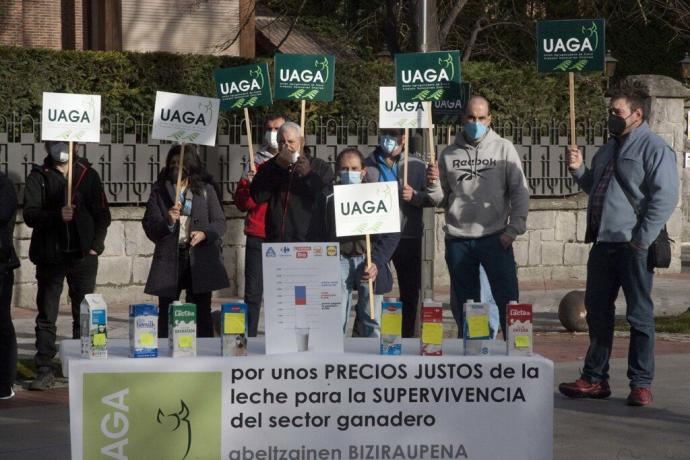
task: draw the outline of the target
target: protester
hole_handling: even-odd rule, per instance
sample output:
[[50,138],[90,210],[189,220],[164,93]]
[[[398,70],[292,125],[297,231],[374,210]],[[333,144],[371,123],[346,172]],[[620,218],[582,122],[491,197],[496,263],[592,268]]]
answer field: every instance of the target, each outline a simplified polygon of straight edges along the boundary
[[626,403],[633,406],[646,406],[652,403],[651,385],[654,375],[654,346],[655,334],[654,307],[651,295],[654,267],[649,265],[649,249],[670,217],[678,202],[679,184],[675,153],[660,137],[653,133],[645,120],[644,102],[647,96],[642,88],[624,80],[612,93],[609,106],[608,128],[612,138],[593,156],[591,169],[584,164],[582,153],[577,147],[568,149],[567,160],[571,173],[582,189],[589,195],[587,218],[586,243],[593,243],[588,262],[585,301],[590,341],[580,378],[571,383],[562,383],[559,387],[560,393],[573,398],[607,398],[612,394],[608,383],[609,359],[612,348],[616,299],[622,286],[626,301],[626,317],[630,325],[630,339],[628,355],[628,375],[631,390]]
[[159,297],[158,336],[166,338],[168,334],[168,307],[175,300],[179,300],[182,290],[186,290],[186,301],[197,305],[197,336],[202,337],[213,337],[213,326],[211,316],[211,305],[212,291],[228,287],[229,283],[222,257],[222,238],[226,229],[225,216],[211,178],[203,172],[200,159],[194,145],[188,143],[185,147],[182,175],[182,186],[179,196],[175,196],[181,146],[173,145],[167,155],[165,167],[152,187],[142,224],[146,235],[155,245],[151,266],[144,292]]
[[314,206],[323,188],[333,182],[333,171],[329,164],[320,159],[303,154],[304,142],[299,124],[291,122],[285,122],[278,131],[279,154],[264,163],[251,182],[250,189],[251,196],[255,203],[267,203],[265,226],[266,242],[301,242],[306,241]]
[[426,192],[426,164],[416,156],[410,155],[408,159],[408,184],[404,187],[404,162],[401,154],[406,140],[403,129],[381,129],[379,139],[379,145],[365,161],[369,182],[398,181],[400,193],[401,229],[401,238],[392,259],[396,271],[403,312],[402,337],[414,337],[416,316],[421,286],[422,240],[424,227],[423,220],[423,207],[434,206]]
[[[355,307],[356,317],[357,337],[380,337],[380,320],[383,295],[391,291],[393,282],[391,270],[388,265],[399,241],[400,233],[378,234],[371,236],[371,249],[372,265],[367,265],[365,235],[336,238],[335,214],[332,185],[324,188],[316,207],[308,239],[312,241],[338,241],[340,245],[340,254],[342,289],[343,332],[347,335],[347,322],[349,318],[352,301],[352,292],[356,291],[358,295]],[[366,183],[367,172],[364,166],[364,155],[356,148],[346,148],[336,158],[336,181],[340,185]],[[375,317],[371,318],[368,279],[374,280],[374,311]]]
[[[433,167],[429,172],[429,192],[436,204],[442,203],[445,208],[446,258],[455,297],[458,301],[452,310],[458,329],[459,337],[463,332],[463,306],[468,300],[480,300],[479,266],[483,265],[499,311],[501,329],[506,336],[506,306],[509,301],[519,301],[517,276],[512,244],[516,237],[526,231],[526,222],[529,206],[529,193],[519,157],[514,146],[491,129],[491,115],[489,101],[480,96],[474,96],[469,100],[464,116],[462,132],[456,136],[454,144],[447,147],[440,156],[437,170]],[[438,174],[440,181],[435,180]]]
[[42,165],[34,165],[26,181],[23,215],[25,223],[33,229],[29,251],[29,258],[36,266],[37,293],[36,344],[37,351],[35,358],[38,373],[29,388],[33,390],[46,390],[54,385],[52,360],[56,353],[56,323],[64,280],[67,279],[72,315],[72,338],[79,338],[80,306],[85,294],[94,292],[98,265],[98,257],[103,251],[106,234],[111,218],[108,204],[99,175],[85,158],[76,156],[78,145],[74,146],[74,155],[72,165],[72,207],[67,206],[68,143],[62,142],[45,142],[47,155]]
[[253,338],[257,335],[260,311],[263,292],[261,244],[266,240],[265,225],[267,203],[256,204],[251,197],[250,186],[256,172],[270,159],[278,153],[278,130],[285,122],[285,117],[281,115],[269,115],[265,120],[265,133],[263,143],[261,147],[254,157],[254,171],[247,164],[234,194],[234,202],[239,210],[247,213],[245,220],[244,232],[246,236],[245,255],[245,291],[244,300],[248,307],[248,335]]
[[14,269],[20,266],[13,244],[13,236],[17,205],[17,198],[14,186],[7,176],[0,172],[0,400],[12,398],[14,394],[13,387],[16,376],[17,358],[17,347],[16,336],[11,316],[11,303],[14,278]]

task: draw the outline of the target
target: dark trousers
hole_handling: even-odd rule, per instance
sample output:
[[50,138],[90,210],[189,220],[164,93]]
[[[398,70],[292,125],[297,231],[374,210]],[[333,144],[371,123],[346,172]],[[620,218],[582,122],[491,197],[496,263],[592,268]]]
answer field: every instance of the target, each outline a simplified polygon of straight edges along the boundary
[[17,357],[17,346],[15,330],[12,322],[11,313],[11,303],[14,274],[11,269],[0,275],[0,387],[13,386],[16,377]]
[[417,238],[403,238],[400,241],[393,255],[392,260],[396,271],[400,297],[402,305],[402,337],[408,338],[415,336],[415,322],[421,287],[421,258],[422,240]]
[[248,307],[248,335],[251,337],[256,337],[258,330],[259,319],[263,292],[262,252],[262,244],[265,240],[255,236],[247,235],[246,239],[245,262],[245,293],[244,300]]
[[72,320],[72,339],[80,338],[79,328],[80,322],[80,305],[85,295],[94,292],[98,267],[98,255],[87,255],[80,258],[71,258],[60,264],[40,264],[36,266],[37,294],[37,303],[38,313],[35,326],[37,352],[35,356],[36,367],[51,367],[52,360],[57,353],[56,342],[56,323],[59,311],[59,304],[65,278],[68,285],[68,294],[71,304]]
[[640,251],[625,243],[595,243],[590,251],[587,268],[587,280],[585,300],[589,330],[590,344],[585,360],[583,375],[593,382],[597,382],[608,379],[609,361],[612,347],[615,318],[615,301],[621,286],[626,300],[626,317],[631,326],[628,359],[628,375],[631,387],[650,387],[654,374],[654,344],[655,336],[654,307],[651,295],[653,275],[647,268],[648,251]]
[[181,292],[184,288],[186,292],[186,302],[195,304],[197,313],[197,337],[213,337],[213,326],[211,314],[211,302],[212,292],[198,293],[193,292],[191,273],[191,267],[189,253],[189,249],[185,247],[180,247],[178,255],[178,289],[176,298],[159,297],[158,338],[168,338],[168,322],[169,318],[168,311],[169,305],[174,301],[180,299]]
[[451,309],[458,328],[458,338],[463,336],[464,304],[469,300],[480,301],[480,286],[479,269],[480,263],[484,268],[496,303],[498,308],[501,328],[505,337],[506,325],[506,307],[509,301],[519,301],[519,293],[516,267],[512,247],[505,250],[500,241],[500,234],[473,239],[458,238],[445,240],[446,250],[445,256],[451,280],[451,285],[457,302],[451,305]]

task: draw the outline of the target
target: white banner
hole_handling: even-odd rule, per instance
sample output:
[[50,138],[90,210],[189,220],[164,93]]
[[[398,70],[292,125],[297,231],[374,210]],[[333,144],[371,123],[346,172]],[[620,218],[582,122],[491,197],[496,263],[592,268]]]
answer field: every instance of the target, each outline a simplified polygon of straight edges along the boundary
[[299,351],[343,352],[343,319],[339,243],[262,243],[263,264],[265,324],[267,353],[285,353]]
[[423,102],[397,102],[396,91],[396,87],[379,87],[379,129],[386,128],[429,128],[430,118],[424,108]]
[[[346,354],[296,353],[281,355],[264,355],[261,339],[249,339],[248,357],[234,358],[220,357],[220,339],[199,339],[199,358],[125,359],[126,340],[110,340],[109,360],[79,360],[79,341],[63,341],[61,357],[69,368],[72,458],[216,458],[236,460],[323,459],[399,459],[546,460],[553,458],[553,362],[537,355],[526,357],[505,356],[461,357],[460,340],[444,341],[444,356],[430,358],[418,356],[419,340],[404,339],[403,356],[392,357],[377,355],[378,339],[347,339]],[[505,350],[504,342],[496,347]]]
[[187,95],[157,91],[156,96],[153,125],[151,136],[152,139],[191,143],[210,146],[215,146],[220,99]]
[[43,92],[41,138],[44,141],[100,142],[101,95],[95,95],[59,93]]
[[359,235],[400,232],[400,216],[398,190],[398,182],[384,182],[342,185],[334,185],[334,198],[336,233],[337,237]]

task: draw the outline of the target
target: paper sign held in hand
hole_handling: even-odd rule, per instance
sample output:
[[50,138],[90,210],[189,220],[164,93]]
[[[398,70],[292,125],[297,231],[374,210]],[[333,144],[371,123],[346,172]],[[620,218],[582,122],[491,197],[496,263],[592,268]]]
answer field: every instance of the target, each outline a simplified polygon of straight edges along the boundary
[[95,95],[57,93],[43,92],[41,140],[72,142],[100,142],[101,95]]
[[379,87],[379,128],[426,128],[430,127],[430,119],[425,110],[426,105],[419,101],[413,102],[400,102],[397,100],[395,87]]
[[215,98],[202,97],[157,91],[156,98],[151,138],[184,143],[190,143],[211,146],[215,146],[219,107],[219,100]]
[[336,232],[336,236],[341,237],[345,236],[388,233],[396,233],[400,231],[400,218],[398,188],[398,182],[380,182],[360,184],[340,185],[334,186],[334,197]]

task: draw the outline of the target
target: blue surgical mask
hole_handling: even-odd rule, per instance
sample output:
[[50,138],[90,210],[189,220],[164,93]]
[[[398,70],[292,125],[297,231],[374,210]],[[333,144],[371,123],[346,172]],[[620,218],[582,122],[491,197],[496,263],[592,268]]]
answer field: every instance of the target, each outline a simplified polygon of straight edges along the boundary
[[397,141],[396,137],[388,135],[380,135],[379,145],[381,149],[386,156],[390,155],[394,151],[397,146]]
[[466,134],[467,138],[473,141],[476,141],[482,138],[486,133],[488,128],[483,124],[479,122],[468,122],[463,125],[464,134]]
[[339,171],[340,184],[360,184],[362,181],[361,171]]

